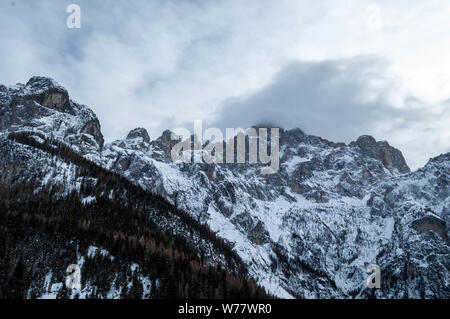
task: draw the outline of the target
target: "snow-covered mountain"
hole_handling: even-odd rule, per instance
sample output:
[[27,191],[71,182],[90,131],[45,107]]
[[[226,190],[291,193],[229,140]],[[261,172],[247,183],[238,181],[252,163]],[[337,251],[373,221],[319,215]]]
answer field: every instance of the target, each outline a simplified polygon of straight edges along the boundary
[[50,137],[58,139],[67,143],[76,151],[88,157],[92,153],[97,155],[103,145],[104,141],[99,122],[93,111],[86,106],[70,100],[68,92],[52,79],[44,77],[33,77],[25,84],[18,84],[8,87],[0,84],[0,127],[2,133],[22,131],[30,131],[41,132]]
[[[233,251],[242,259],[252,277],[272,294],[284,298],[298,297],[311,298],[364,298],[376,296],[380,298],[427,297],[449,298],[450,294],[448,273],[450,268],[448,239],[450,207],[450,153],[434,158],[424,167],[414,172],[410,171],[400,151],[383,141],[378,142],[370,136],[362,136],[348,145],[328,141],[319,137],[308,135],[299,129],[280,131],[280,171],[272,175],[260,175],[261,164],[201,164],[172,163],[170,150],[179,140],[169,130],[153,140],[144,128],[133,129],[125,139],[104,144],[98,120],[91,110],[70,100],[67,91],[49,78],[34,77],[26,85],[0,86],[1,176],[2,183],[7,185],[35,176],[36,168],[54,167],[39,161],[31,147],[21,145],[7,138],[8,133],[28,131],[62,142],[87,159],[162,197],[179,209],[187,212],[194,220],[205,224],[233,247]],[[75,175],[71,174],[75,167],[62,163],[57,171],[51,169],[37,176],[47,183],[55,181],[76,185]],[[366,287],[367,267],[370,263],[381,266],[382,289],[372,290]],[[19,167],[15,163],[19,157],[27,164]]]

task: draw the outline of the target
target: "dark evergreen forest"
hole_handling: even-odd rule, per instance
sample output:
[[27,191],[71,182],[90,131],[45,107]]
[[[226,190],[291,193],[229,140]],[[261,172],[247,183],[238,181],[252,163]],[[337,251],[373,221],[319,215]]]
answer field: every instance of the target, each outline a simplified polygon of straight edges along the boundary
[[[43,185],[37,180],[24,181],[8,187],[0,187],[0,298],[34,298],[42,296],[45,276],[51,270],[53,274],[52,282],[64,282],[66,267],[70,264],[76,263],[79,256],[87,256],[88,247],[95,246],[107,250],[111,256],[97,254],[85,259],[82,269],[82,287],[88,285],[92,288],[89,298],[105,298],[112,287],[121,291],[121,298],[143,298],[145,289],[143,278],[150,278],[150,293],[144,297],[157,298],[268,298],[266,292],[249,277],[243,263],[227,244],[202,224],[193,219],[185,212],[176,208],[162,197],[143,189],[117,174],[100,167],[77,154],[63,143],[40,136],[46,142],[40,143],[33,138],[36,133],[10,133],[9,139],[42,150],[49,156],[76,165],[76,177],[83,177],[79,190],[73,190],[67,195],[64,184],[52,185]],[[213,262],[207,252],[199,250],[187,237],[161,228],[157,222],[163,219],[169,223],[181,220],[193,237],[209,242],[224,258],[223,262]],[[79,297],[63,285],[58,294],[59,298]],[[83,205],[82,197],[92,196],[97,199]],[[134,263],[139,265],[138,271],[131,271],[129,266]]]

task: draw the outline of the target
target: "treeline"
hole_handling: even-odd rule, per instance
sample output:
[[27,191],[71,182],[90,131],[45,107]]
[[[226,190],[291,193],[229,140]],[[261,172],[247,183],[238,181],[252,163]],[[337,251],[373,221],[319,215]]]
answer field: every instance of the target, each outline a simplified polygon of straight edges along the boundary
[[[214,267],[202,263],[196,250],[185,242],[162,231],[150,220],[137,210],[124,206],[119,202],[102,197],[91,204],[83,205],[77,193],[73,192],[69,197],[62,199],[55,198],[47,188],[35,193],[33,184],[19,184],[10,189],[0,188],[0,298],[35,298],[44,292],[42,279],[49,270],[60,274],[56,276],[63,281],[65,268],[70,264],[76,263],[80,251],[85,257],[90,246],[100,247],[107,250],[113,257],[96,255],[95,262],[85,263],[82,268],[82,287],[88,284],[96,288],[91,292],[90,298],[105,298],[113,285],[122,291],[121,298],[142,298],[144,290],[142,276],[150,278],[151,282],[150,298],[267,298],[265,291],[245,276],[229,273],[219,265]],[[139,272],[126,275],[132,263],[139,264]],[[60,291],[60,298],[71,296],[66,288]]]
[[[217,237],[215,233],[211,231],[207,225],[201,224],[184,211],[179,209],[174,206],[161,196],[153,193],[131,182],[126,178],[114,172],[108,170],[88,160],[77,153],[60,141],[52,139],[47,139],[43,134],[35,132],[13,132],[8,135],[8,139],[39,149],[47,153],[51,156],[55,156],[68,163],[74,164],[76,168],[76,177],[91,177],[96,179],[95,185],[87,179],[82,181],[80,189],[80,195],[99,197],[106,196],[120,202],[124,205],[149,214],[156,213],[156,218],[163,218],[174,223],[178,221],[184,227],[189,229],[191,233],[195,232],[199,237],[212,244],[216,250],[222,253],[225,258],[227,263],[227,267],[240,273],[245,274],[247,270],[240,257],[221,238]],[[57,185],[51,189],[52,194],[58,192]],[[34,137],[38,137],[45,142],[42,143]],[[58,185],[61,189],[66,185]],[[64,188],[58,191],[63,192]]]
[[[0,298],[36,298],[45,291],[43,279],[50,270],[63,283],[65,276],[65,267],[73,263],[93,245],[108,250],[113,258],[97,255],[84,261],[82,283],[93,286],[91,298],[105,298],[113,286],[120,290],[122,298],[141,298],[147,288],[143,286],[145,277],[150,280],[150,294],[145,297],[158,298],[267,298],[266,292],[248,277],[244,264],[226,243],[215,235],[206,225],[200,224],[183,211],[177,209],[162,197],[145,190],[117,174],[107,170],[84,158],[59,141],[46,139],[42,134],[23,132],[9,134],[8,139],[42,150],[76,166],[76,176],[90,177],[82,180],[80,192],[73,191],[67,196],[61,197],[63,185],[42,186],[39,181],[31,181],[6,188],[0,188]],[[175,218],[223,254],[227,264],[210,266],[203,258],[203,252],[186,240],[183,236],[164,231],[144,213],[151,211],[170,221]],[[96,198],[91,204],[81,204],[84,196],[92,196]],[[63,287],[57,297],[66,298],[72,293]],[[133,262],[139,265],[139,272],[130,272],[129,267]],[[91,178],[97,179],[94,185]],[[45,141],[40,142],[35,136]]]

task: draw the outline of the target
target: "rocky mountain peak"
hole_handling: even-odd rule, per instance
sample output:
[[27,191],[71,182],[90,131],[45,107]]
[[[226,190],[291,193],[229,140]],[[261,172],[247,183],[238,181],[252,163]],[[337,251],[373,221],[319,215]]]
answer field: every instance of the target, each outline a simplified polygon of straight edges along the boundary
[[132,130],[131,130],[127,136],[126,139],[129,139],[142,138],[144,142],[150,143],[150,137],[146,129],[144,128],[136,128]]
[[364,135],[359,137],[356,141],[350,143],[350,147],[358,147],[362,153],[375,159],[379,160],[383,163],[386,168],[391,169],[397,169],[401,173],[409,173],[410,169],[407,164],[400,150],[393,147],[386,141],[378,141],[373,137],[368,135]]
[[280,131],[280,143],[284,145],[285,144],[290,145],[292,146],[297,145],[302,142],[306,135],[300,128],[295,128],[293,129]]
[[169,130],[165,130],[162,134],[161,137],[158,138],[163,144],[171,147],[172,146],[179,142],[181,139],[173,132]]
[[[42,136],[63,141],[77,153],[105,168],[162,197],[228,242],[246,266],[250,275],[277,297],[325,298],[365,298],[374,294],[365,288],[367,263],[377,263],[382,269],[386,288],[375,291],[377,298],[405,298],[405,283],[397,278],[407,278],[415,271],[423,280],[407,279],[408,297],[424,296],[449,298],[448,279],[443,280],[439,274],[448,271],[448,245],[450,218],[450,153],[434,158],[423,168],[410,174],[398,174],[410,171],[401,153],[385,141],[377,141],[374,137],[366,135],[347,145],[306,134],[300,129],[280,130],[280,170],[269,177],[259,174],[260,164],[238,163],[234,164],[174,163],[171,158],[171,148],[182,139],[169,130],[164,131],[161,136],[144,144],[140,138],[151,140],[146,130],[140,127],[129,132],[126,140],[115,141],[99,148],[103,143],[98,119],[89,108],[68,100],[76,115],[72,115],[35,98],[44,95],[59,94],[68,99],[68,93],[51,79],[36,77],[26,83],[10,87],[0,85],[0,127],[3,132],[27,131],[40,134],[34,136],[36,141]],[[0,183],[42,175],[44,184],[64,182],[69,193],[79,182],[72,165],[63,165],[51,157],[46,160],[45,153],[33,149],[35,143],[23,145],[0,134],[0,163]],[[166,214],[156,214],[151,217],[179,236],[191,236],[182,219],[166,219]],[[203,251],[211,251],[208,242],[194,238]]]
[[26,88],[36,94],[42,93],[43,92],[52,90],[54,91],[58,91],[62,93],[68,94],[66,89],[63,87],[53,79],[48,77],[38,76],[32,76],[28,81],[25,86]]
[[70,102],[69,94],[68,94],[67,90],[52,79],[47,77],[37,76],[33,76],[27,83],[21,92],[21,95],[31,97],[33,101],[34,101],[43,106],[57,111],[71,114],[75,114],[75,111]]
[[450,164],[450,152],[446,152],[448,153],[442,154],[440,155],[430,159],[428,164],[427,165],[431,163],[443,163],[448,165],[449,162]]
[[373,137],[369,135],[361,135],[354,143],[363,149],[370,149],[376,147],[377,143],[376,139]]
[[52,79],[48,77],[34,76],[25,84],[17,84],[13,86],[0,86],[0,128],[4,131],[10,131],[25,130],[39,132],[51,137],[60,139],[70,144],[78,151],[86,153],[98,152],[102,148],[104,141],[99,121],[97,117],[92,110],[71,100],[67,90]]

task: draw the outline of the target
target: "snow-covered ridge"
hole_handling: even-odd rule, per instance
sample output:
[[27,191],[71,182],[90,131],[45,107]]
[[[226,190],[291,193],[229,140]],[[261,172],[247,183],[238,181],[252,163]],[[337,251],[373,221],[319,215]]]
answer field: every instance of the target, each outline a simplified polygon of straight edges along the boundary
[[75,149],[83,154],[90,153],[98,153],[104,142],[99,121],[93,111],[86,106],[70,100],[68,92],[52,79],[43,77],[33,77],[25,84],[18,84],[8,87],[0,85],[0,128],[1,132],[31,131],[42,133],[49,137],[56,138],[69,144]]
[[[237,164],[229,165],[172,163],[170,159],[171,138],[168,130],[162,136],[152,140],[143,128],[132,130],[126,138],[101,146],[96,117],[88,108],[70,101],[66,109],[64,90],[51,81],[39,79],[30,84],[11,87],[0,87],[1,119],[1,132],[35,130],[63,141],[87,158],[122,175],[152,192],[160,194],[201,222],[207,223],[211,229],[231,244],[247,265],[252,276],[272,293],[280,297],[331,298],[363,298],[371,296],[390,298],[450,297],[448,273],[450,269],[448,240],[450,217],[450,153],[434,158],[424,167],[411,173],[401,152],[384,141],[377,141],[369,136],[362,136],[348,145],[332,142],[306,134],[299,129],[282,131],[280,138],[280,172],[266,178],[260,174],[258,164]],[[375,291],[366,288],[367,265],[377,263],[382,269],[382,289]],[[62,97],[45,98],[53,90]],[[57,103],[54,108],[48,101]],[[91,130],[84,128],[91,123]]]

